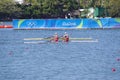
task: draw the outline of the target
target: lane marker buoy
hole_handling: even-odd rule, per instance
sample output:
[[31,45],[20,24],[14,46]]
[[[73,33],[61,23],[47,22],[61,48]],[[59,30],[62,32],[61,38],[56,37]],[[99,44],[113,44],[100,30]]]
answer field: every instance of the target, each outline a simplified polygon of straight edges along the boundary
[[117,58],[117,61],[120,61],[120,58]]
[[112,68],[112,72],[115,72],[117,70],[114,68]]

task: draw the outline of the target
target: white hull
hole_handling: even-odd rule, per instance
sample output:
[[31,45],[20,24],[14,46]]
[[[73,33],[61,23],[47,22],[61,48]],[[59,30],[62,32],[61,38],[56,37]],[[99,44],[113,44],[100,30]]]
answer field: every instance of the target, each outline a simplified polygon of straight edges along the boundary
[[[98,42],[97,38],[96,40],[72,40],[68,42],[79,43],[87,43],[94,42]],[[40,44],[45,43],[53,43],[55,42],[43,41],[32,41],[28,42],[23,42],[26,44],[39,44],[42,43]],[[58,41],[58,43],[59,43],[59,42]]]

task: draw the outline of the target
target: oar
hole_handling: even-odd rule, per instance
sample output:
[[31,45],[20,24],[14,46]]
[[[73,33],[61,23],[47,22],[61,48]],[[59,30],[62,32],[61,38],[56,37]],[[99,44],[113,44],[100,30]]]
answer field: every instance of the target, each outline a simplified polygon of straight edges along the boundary
[[70,40],[92,40],[92,38],[70,38]]
[[50,40],[51,38],[52,37],[49,37],[45,38],[24,38],[24,40]]
[[[49,41],[28,41],[30,42],[27,41],[23,43],[28,44],[41,44],[45,43],[43,44],[48,43],[56,43],[58,42]],[[59,42],[61,41],[57,41]]]
[[44,38],[24,38],[24,40],[42,40]]
[[[22,40],[51,40],[52,36],[51,37],[41,38],[25,38]],[[61,38],[61,37],[62,36],[58,37]]]

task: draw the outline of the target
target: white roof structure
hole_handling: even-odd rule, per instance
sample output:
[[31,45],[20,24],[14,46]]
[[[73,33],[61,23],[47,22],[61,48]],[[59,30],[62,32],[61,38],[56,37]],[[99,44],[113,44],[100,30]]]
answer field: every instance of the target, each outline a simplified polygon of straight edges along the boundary
[[15,2],[19,2],[17,3],[21,4],[25,1],[23,0],[15,0]]

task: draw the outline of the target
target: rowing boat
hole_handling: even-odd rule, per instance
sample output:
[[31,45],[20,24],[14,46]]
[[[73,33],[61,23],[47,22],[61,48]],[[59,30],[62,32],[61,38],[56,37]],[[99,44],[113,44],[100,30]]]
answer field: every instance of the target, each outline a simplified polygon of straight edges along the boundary
[[[24,40],[51,40],[51,38],[24,38]],[[70,40],[92,40],[92,38],[70,38]],[[62,38],[59,39],[62,40]]]
[[[87,43],[94,42],[98,42],[98,39],[94,40],[71,40],[68,42],[77,43]],[[32,41],[28,42],[23,42],[26,44],[37,44],[48,43],[52,43],[54,42],[46,41]]]

